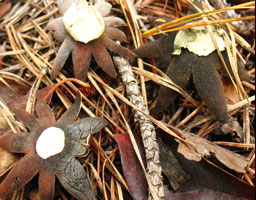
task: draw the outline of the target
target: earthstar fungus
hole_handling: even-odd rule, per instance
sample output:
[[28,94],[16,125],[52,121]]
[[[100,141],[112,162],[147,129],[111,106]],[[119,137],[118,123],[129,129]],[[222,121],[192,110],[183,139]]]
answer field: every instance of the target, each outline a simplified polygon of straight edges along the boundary
[[[115,41],[127,42],[125,34],[120,30],[116,27],[124,25],[124,21],[117,17],[112,16],[108,16],[111,10],[111,4],[101,0],[97,0],[93,7],[98,11],[96,12],[101,14],[104,20],[105,28],[101,36],[94,39],[86,43],[77,41],[73,38],[66,29],[63,21],[64,17],[57,18],[48,22],[47,29],[53,32],[53,36],[58,42],[62,43],[59,49],[53,64],[53,70],[52,68],[51,78],[55,79],[64,65],[68,58],[71,53],[74,71],[74,76],[80,80],[85,81],[87,77],[87,72],[90,66],[92,55],[99,67],[104,71],[111,77],[116,77],[117,74],[111,57],[108,50],[125,57],[130,58],[134,58],[136,55],[126,48],[116,43]],[[62,14],[65,15],[69,7],[75,4],[79,4],[79,0],[72,1],[70,0],[58,0],[57,4]]]
[[[141,47],[132,51],[140,57],[170,57],[170,63],[167,69],[166,74],[174,83],[183,88],[188,84],[191,77],[192,77],[194,84],[199,95],[216,119],[222,122],[227,122],[228,116],[226,98],[224,91],[224,89],[219,72],[225,76],[229,76],[227,72],[224,68],[216,51],[213,52],[206,56],[199,56],[183,47],[180,55],[174,55],[170,56],[174,50],[174,43],[177,33],[178,32],[173,32],[168,35],[160,38],[154,41],[141,46]],[[157,114],[165,111],[175,99],[178,95],[178,93],[171,89],[161,85],[158,93],[156,105],[153,112]],[[247,72],[243,67],[239,61],[238,64],[238,72],[239,76],[242,81],[250,81],[250,78]],[[231,68],[226,49],[222,53],[228,69],[232,77],[235,78]]]
[[[73,122],[78,115],[81,105],[81,96],[79,92],[73,105],[56,121],[54,114],[50,107],[42,101],[38,101],[35,108],[38,119],[33,115],[22,110],[15,110],[16,116],[20,118],[31,132],[16,133],[8,132],[0,137],[0,147],[12,153],[24,153],[25,155],[11,170],[0,185],[0,198],[8,198],[15,190],[19,189],[30,181],[34,177],[39,173],[39,192],[41,200],[48,200],[53,199],[54,195],[55,179],[56,175],[62,185],[71,195],[77,199],[91,200],[96,199],[89,180],[83,167],[76,159],[77,156],[84,156],[88,149],[81,144],[89,135],[97,132],[108,124],[106,120],[98,117],[90,118],[84,118]],[[50,150],[52,146],[56,149]],[[60,141],[54,141],[55,138]],[[54,134],[58,135],[57,139]]]

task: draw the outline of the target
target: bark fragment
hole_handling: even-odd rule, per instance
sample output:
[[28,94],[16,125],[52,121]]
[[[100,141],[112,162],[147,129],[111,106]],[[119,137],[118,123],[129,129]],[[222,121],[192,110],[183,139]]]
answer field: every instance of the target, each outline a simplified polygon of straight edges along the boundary
[[[150,179],[154,188],[153,188],[158,196],[158,199],[165,199],[164,194],[164,186],[162,180],[162,168],[160,164],[159,151],[158,143],[157,142],[155,129],[149,118],[142,113],[134,110],[135,114],[134,120],[139,123],[141,132],[142,139],[144,144],[146,158],[147,166],[147,171]],[[131,102],[146,113],[149,113],[142,96],[139,88],[138,83],[133,74],[132,69],[127,59],[119,57],[113,57],[114,61],[116,65],[126,88],[127,93]],[[149,199],[153,198],[150,195]]]

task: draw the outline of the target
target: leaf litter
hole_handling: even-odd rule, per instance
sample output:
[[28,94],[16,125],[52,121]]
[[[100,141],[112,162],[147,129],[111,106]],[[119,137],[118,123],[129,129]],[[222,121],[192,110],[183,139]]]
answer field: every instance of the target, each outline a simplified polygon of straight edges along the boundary
[[[0,96],[5,106],[12,112],[13,108],[18,107],[23,110],[34,105],[36,97],[44,99],[50,104],[58,119],[74,101],[76,92],[81,90],[83,101],[79,118],[96,116],[108,119],[110,125],[97,134],[92,136],[88,139],[91,146],[88,156],[77,159],[86,171],[94,191],[99,199],[130,199],[135,196],[129,184],[134,184],[136,189],[137,176],[131,176],[128,183],[124,178],[129,171],[129,167],[132,163],[126,162],[125,166],[119,162],[126,156],[117,145],[115,138],[117,134],[131,133],[140,135],[141,131],[138,124],[134,122],[134,112],[131,108],[140,112],[153,122],[156,128],[164,130],[161,134],[168,134],[176,138],[183,150],[184,156],[193,155],[199,160],[205,157],[209,159],[216,157],[221,162],[216,164],[232,173],[239,181],[243,180],[254,186],[254,167],[255,147],[250,139],[254,137],[254,88],[250,86],[255,77],[251,77],[251,83],[239,82],[239,76],[237,76],[234,52],[238,53],[239,59],[243,57],[242,62],[252,62],[251,66],[246,65],[246,69],[252,70],[255,68],[253,60],[254,54],[253,38],[234,26],[230,25],[232,29],[231,38],[232,45],[224,62],[230,62],[233,82],[224,83],[225,94],[230,100],[227,105],[227,113],[239,122],[242,127],[245,139],[235,143],[229,133],[225,135],[215,133],[222,125],[218,123],[203,104],[197,92],[192,92],[187,88],[182,88],[174,83],[162,72],[157,69],[158,65],[148,68],[156,63],[157,59],[140,59],[132,64],[136,79],[140,84],[144,101],[149,108],[154,107],[159,84],[173,89],[181,94],[174,102],[174,104],[164,109],[165,119],[169,118],[172,125],[184,124],[173,130],[166,120],[162,122],[146,113],[137,105],[129,102],[130,94],[123,85],[123,80],[118,76],[109,84],[104,82],[109,76],[99,68],[100,63],[91,59],[87,82],[80,81],[69,77],[74,77],[72,60],[67,56],[64,68],[54,80],[50,79],[56,54],[60,46],[52,37],[47,28],[47,23],[63,15],[53,1],[35,1],[29,2],[3,1],[11,6],[1,18],[0,33],[5,45],[0,55],[4,63],[1,67],[1,83],[6,89],[0,92]],[[123,21],[104,20],[105,24],[110,23],[122,24],[122,30],[129,42],[122,45],[128,48],[137,48],[142,42],[141,30],[148,30],[151,25],[149,20],[152,13],[156,19],[163,16],[176,19],[185,15],[191,3],[187,1],[168,2],[163,0],[141,1],[135,1],[134,4],[126,0],[116,1],[111,0],[107,1],[112,5],[111,16],[117,16]],[[164,183],[172,187],[170,196],[166,192],[166,198],[171,199],[176,198],[186,199],[193,195],[195,199],[215,197],[219,199],[223,198],[214,187],[202,194],[197,192],[191,193],[187,192],[183,182],[176,181],[180,178],[175,176],[177,180],[168,178],[169,182],[164,177]],[[18,132],[26,131],[24,125],[13,116],[9,118],[8,127]],[[22,199],[32,195],[35,191],[25,185],[14,199]],[[55,198],[70,198],[71,196],[57,183]],[[180,173],[197,182],[200,178],[190,171],[186,172],[186,165],[180,162],[185,171]],[[14,161],[10,156],[2,169],[4,175],[13,165]],[[215,13],[210,20],[222,19],[227,18],[222,13]],[[243,17],[249,15],[255,11],[247,6],[246,14],[241,10]],[[240,196],[228,188],[224,193],[235,197]],[[96,88],[97,94],[93,96],[87,96],[92,87]],[[140,196],[148,195],[147,190],[135,191]],[[208,166],[208,173],[214,173],[218,168]],[[162,62],[164,72],[169,63],[167,59]],[[37,188],[36,181],[31,181],[32,188]],[[160,163],[169,162],[163,155]],[[162,165],[164,176],[169,169]],[[24,97],[27,92],[33,84],[35,88]],[[225,25],[221,25],[229,34],[230,30]],[[130,143],[130,138],[126,137],[124,143]],[[141,177],[145,172],[137,170],[137,172]],[[237,51],[234,51],[235,42],[238,42]],[[225,181],[216,181],[216,187]],[[241,21],[245,26],[251,24],[246,21]],[[204,135],[203,139],[192,134]],[[130,159],[137,160],[135,153]],[[181,193],[176,188],[185,188]],[[192,132],[184,134],[183,129]],[[246,188],[246,184],[242,182],[242,187]],[[131,152],[134,144],[129,147]],[[178,148],[172,150],[175,154]],[[203,166],[201,161],[197,166]],[[224,178],[230,176],[221,174]],[[153,194],[152,199],[158,198]],[[108,13],[109,11],[103,10],[102,12]],[[114,50],[110,55],[115,55]],[[145,180],[150,185],[150,180]],[[5,75],[6,69],[9,74]],[[95,2],[105,2],[99,0]],[[186,147],[190,147],[189,152]],[[173,193],[173,189],[178,192]],[[248,186],[248,190],[252,189]]]

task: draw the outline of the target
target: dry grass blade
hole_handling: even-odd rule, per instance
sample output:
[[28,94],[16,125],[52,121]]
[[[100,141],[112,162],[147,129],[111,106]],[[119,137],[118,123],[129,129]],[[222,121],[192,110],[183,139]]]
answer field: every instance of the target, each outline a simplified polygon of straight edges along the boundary
[[230,142],[224,142],[221,141],[217,142],[212,142],[215,144],[220,145],[233,147],[242,148],[252,148],[250,149],[255,148],[255,144],[245,144]]
[[41,83],[43,77],[46,73],[46,70],[44,69],[43,68],[42,72],[41,72],[32,86],[30,90],[29,96],[27,101],[26,110],[27,112],[32,113],[34,112],[34,104],[35,106],[37,92]]
[[[123,11],[126,17],[127,16],[125,7],[124,6],[125,3],[127,5],[127,9],[131,17],[131,19],[126,18],[128,22],[129,21],[132,21],[133,26],[129,26],[130,30],[133,34],[134,36],[133,40],[135,45],[135,48],[138,48],[142,43],[142,38],[140,32],[139,26],[137,20],[138,16],[134,5],[132,5],[132,1],[128,0],[129,1],[123,0],[120,1]],[[145,81],[144,76],[140,76],[140,80],[142,95],[147,106],[147,97],[146,92]],[[143,70],[144,67],[143,66],[142,60],[138,58],[138,67]]]
[[[46,15],[44,15],[40,17],[36,18],[34,22],[39,24],[40,25],[42,24],[40,23],[45,24],[47,23],[43,21],[50,19],[49,18],[58,12],[58,8],[55,8]],[[34,28],[34,24],[33,26],[31,21],[30,23],[28,23],[21,28],[20,31],[21,33],[26,32]]]
[[255,91],[255,85],[252,84],[244,81],[242,81],[242,84],[248,88],[249,88],[254,91]]
[[102,180],[103,178],[103,189],[104,199],[108,200],[108,197],[106,189],[105,176],[105,166],[107,161],[106,159],[103,163]]
[[[231,113],[236,110],[243,107],[244,106],[249,104],[254,101],[255,101],[255,96],[251,96],[253,97],[249,97],[248,101],[247,99],[242,100],[239,102],[235,104],[231,105],[228,106],[228,112]],[[191,123],[183,130],[187,131],[190,130],[194,127],[196,127],[204,123],[214,119],[213,116],[207,116],[209,117],[205,117],[202,119],[193,123]]]
[[0,111],[2,116],[3,114],[3,116],[5,120],[4,122],[3,118],[1,123],[6,123],[7,121],[7,123],[13,132],[13,133],[17,133],[17,131],[15,127],[12,122],[16,120],[15,119],[12,113],[7,106],[4,101],[0,98]]
[[100,191],[103,193],[103,184],[99,174],[92,164],[90,163],[87,164],[90,166],[95,177],[99,186]]
[[[255,2],[248,2],[250,3],[240,4],[240,5],[229,8],[222,9],[218,10],[203,12],[193,14],[185,16],[181,18],[162,24],[157,27],[143,33],[143,37],[148,37],[154,35],[163,33],[176,31],[194,27],[210,25],[228,23],[228,22],[244,20],[250,20],[255,19],[255,16],[243,17],[231,19],[218,20],[214,21],[207,22],[197,23],[190,25],[186,25],[181,27],[175,28],[173,27],[178,26],[179,26],[187,23],[196,20],[219,13],[224,12],[228,10],[239,9],[248,9],[248,7],[249,6],[255,5]],[[249,7],[250,8],[255,8],[253,7]]]
[[120,184],[116,181],[117,188],[118,198],[120,200],[124,200],[123,194],[122,191]]
[[29,12],[30,8],[28,1],[27,3],[26,3],[22,6],[18,8],[18,9],[14,7],[14,12],[12,16],[10,16],[3,21],[2,24],[3,25],[10,24],[14,24],[19,21]]
[[50,40],[49,35],[48,37],[48,33],[47,35],[44,30],[33,20],[31,20],[31,21],[35,28],[38,32],[42,38],[44,40],[42,41],[46,41],[45,42]]
[[[227,19],[212,21],[208,22],[196,23],[192,25],[186,25],[181,27],[173,28],[165,30],[160,31],[162,32],[151,34],[146,34],[146,33],[142,36],[147,37],[159,34],[172,32],[182,30],[191,28],[196,27],[212,25],[220,24],[224,24],[236,21],[247,20],[254,20],[255,18],[255,16],[250,16],[248,17],[243,17],[231,19]],[[201,19],[202,17],[198,18],[197,19]],[[189,20],[186,22],[190,22],[191,21]],[[192,19],[194,20],[190,20],[193,21],[196,19]],[[169,26],[168,28],[170,28]]]
[[114,109],[106,97],[103,93],[102,91],[96,82],[90,74],[89,72],[88,74],[88,78],[89,80],[99,93],[105,100],[110,108],[112,109],[113,112],[114,110]]
[[183,126],[197,114],[203,106],[203,104],[199,105],[193,112],[190,113],[192,114],[189,115],[175,126],[178,128],[179,128]]
[[[15,35],[16,37],[16,32],[13,26],[6,26],[6,31],[9,39],[13,50],[16,51],[20,50],[21,49],[20,45],[15,42],[17,42]],[[37,69],[35,70],[31,62],[27,59],[23,53],[22,54],[18,54],[16,55],[20,61],[22,63],[36,76],[38,75],[38,71]]]
[[[29,85],[30,85],[30,83],[19,76],[15,74],[3,71],[0,71],[1,78],[5,78],[16,81],[22,84]],[[11,86],[10,89],[12,89]],[[1,80],[2,82],[2,79]]]
[[247,99],[242,100],[239,102],[235,104],[231,105],[228,106],[228,111],[230,112],[236,110],[234,109],[238,109],[246,105],[250,105],[251,102],[255,101],[255,96],[256,95],[252,96]]
[[164,78],[151,72],[144,70],[142,70],[138,68],[133,68],[133,70],[136,74],[140,74],[146,77],[150,80],[155,81],[157,83],[165,86],[176,91],[186,98],[190,102],[195,105],[197,105],[197,102],[183,89],[174,83],[170,78],[165,75],[165,77]]
[[237,51],[235,38],[234,31],[232,31],[230,27],[227,25],[228,28],[230,33],[232,45],[232,59],[229,61],[232,62],[233,60],[233,63],[231,63],[231,67],[233,72],[234,73],[236,82],[240,91],[238,91],[242,96],[248,100],[248,96],[243,86],[238,74],[238,68],[237,64],[238,62],[237,55]]
[[[100,153],[103,159],[104,159],[104,163],[107,163],[104,165],[109,165],[109,168],[108,168],[112,173],[120,182],[128,191],[128,189],[127,185],[123,177],[114,165],[113,163],[102,148],[96,139],[92,137],[93,143],[94,144],[95,144],[100,151]],[[103,184],[104,186],[104,183]]]
[[[100,79],[97,79],[97,77],[94,78],[107,88],[116,96],[122,101],[126,104],[133,108],[135,110],[142,113],[147,117],[156,125],[163,130],[172,136],[186,143],[187,141],[185,140],[181,137],[172,131],[162,122],[158,120],[157,120],[151,116],[147,113],[142,110],[135,105],[133,104],[126,98],[118,92],[106,84]],[[188,142],[188,143],[192,144],[189,142]]]

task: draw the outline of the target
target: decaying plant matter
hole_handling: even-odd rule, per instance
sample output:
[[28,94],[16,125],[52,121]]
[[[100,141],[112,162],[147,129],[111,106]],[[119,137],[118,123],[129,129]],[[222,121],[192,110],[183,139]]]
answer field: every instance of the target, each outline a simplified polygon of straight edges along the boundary
[[[126,35],[120,30],[116,27],[124,24],[123,20],[117,17],[111,16],[107,16],[111,10],[111,4],[104,1],[97,0],[94,6],[98,11],[104,18],[105,25],[105,29],[102,35],[98,38],[87,43],[78,42],[74,40],[66,30],[63,21],[63,17],[58,18],[53,20],[49,22],[48,27],[49,30],[52,31],[54,36],[57,41],[62,43],[59,49],[56,57],[54,61],[51,76],[52,79],[55,79],[58,74],[63,67],[71,52],[74,68],[74,73],[75,77],[83,81],[86,80],[88,70],[90,66],[91,60],[92,55],[96,62],[102,70],[106,72],[110,77],[116,77],[117,74],[112,60],[110,55],[108,51],[109,50],[122,56],[129,58],[136,57],[133,53],[126,48],[116,43],[115,40],[122,42],[127,42]],[[65,1],[59,0],[57,2],[61,13],[64,14],[69,7],[73,3],[78,3],[78,1]]]
[[[222,82],[221,81],[221,77],[218,71],[227,76],[227,74],[216,51],[213,52],[207,56],[199,56],[191,52],[186,49],[182,49],[182,53],[179,55],[173,55],[166,73],[174,83],[183,88],[188,84],[191,75],[198,93],[216,119],[222,122],[226,122],[228,118],[226,99]],[[177,32],[174,32],[170,34],[152,42],[146,44],[133,51],[140,57],[152,57],[169,56],[174,50],[174,42]],[[154,109],[157,112],[164,112],[177,96],[178,93],[173,90],[163,86],[161,86],[158,93],[157,103]],[[241,80],[246,81],[250,80],[249,76],[246,71],[240,63],[238,63],[238,72]],[[234,75],[231,68],[226,50],[222,52],[229,71],[234,78]]]
[[[53,199],[54,195],[55,179],[55,174],[63,186],[71,195],[78,199],[96,199],[89,180],[84,169],[74,157],[86,155],[87,148],[82,145],[82,140],[86,139],[88,135],[97,132],[102,128],[107,125],[107,121],[102,118],[84,118],[74,122],[80,110],[81,104],[81,95],[79,94],[76,99],[75,103],[64,113],[60,119],[56,120],[53,112],[47,104],[42,101],[36,102],[36,110],[38,118],[33,115],[22,110],[16,110],[16,116],[20,118],[31,132],[17,133],[8,132],[0,137],[0,146],[11,153],[25,153],[25,155],[14,167],[5,178],[0,185],[0,198],[7,198],[15,190],[19,189],[30,181],[35,176],[39,173],[39,191],[41,200],[45,199],[46,200]],[[48,157],[44,157],[41,151],[45,154],[49,148],[49,144],[39,151],[38,147],[39,139],[48,128],[54,128],[55,132],[60,131],[64,132],[64,146],[61,152]],[[49,137],[47,143],[52,143],[52,135],[50,140]]]

